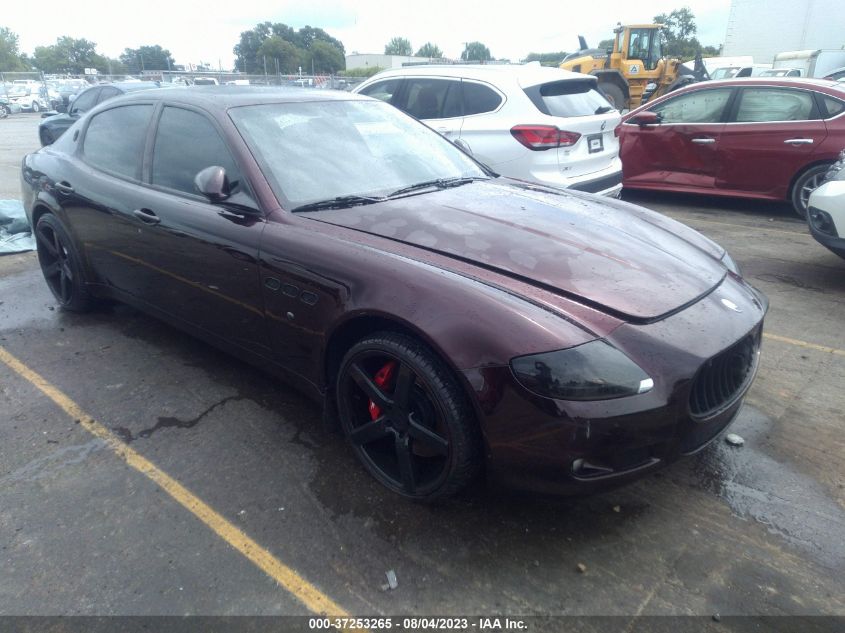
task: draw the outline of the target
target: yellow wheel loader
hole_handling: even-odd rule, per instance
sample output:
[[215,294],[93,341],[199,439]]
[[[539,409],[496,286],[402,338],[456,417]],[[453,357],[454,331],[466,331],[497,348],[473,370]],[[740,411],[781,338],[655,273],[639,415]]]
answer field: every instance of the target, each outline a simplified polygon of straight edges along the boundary
[[597,76],[599,88],[614,107],[620,110],[636,108],[653,97],[659,96],[694,82],[709,78],[699,56],[696,57],[696,69],[692,71],[685,67],[679,59],[671,59],[664,56],[662,24],[619,25],[614,30],[615,36],[612,49],[589,49],[583,36],[579,36],[580,50],[567,56],[559,66],[563,69]]

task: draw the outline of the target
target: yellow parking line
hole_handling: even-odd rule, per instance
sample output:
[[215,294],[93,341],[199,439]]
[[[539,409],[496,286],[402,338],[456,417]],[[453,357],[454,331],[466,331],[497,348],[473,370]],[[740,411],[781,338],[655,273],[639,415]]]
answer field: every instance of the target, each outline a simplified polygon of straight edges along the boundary
[[155,483],[171,496],[175,501],[188,510],[214,532],[290,593],[313,613],[346,617],[347,612],[290,567],[283,563],[181,484],[122,441],[109,430],[90,416],[65,394],[0,346],[0,360],[15,372],[42,392],[90,433],[103,440],[112,451],[129,465]]
[[845,356],[845,350],[824,346],[778,335],[769,333],[763,333],[764,338],[808,349],[840,356]]

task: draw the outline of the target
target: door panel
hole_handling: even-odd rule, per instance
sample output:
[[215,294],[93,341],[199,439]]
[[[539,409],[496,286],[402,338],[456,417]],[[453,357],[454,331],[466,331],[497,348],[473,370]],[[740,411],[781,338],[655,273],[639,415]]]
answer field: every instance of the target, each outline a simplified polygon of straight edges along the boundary
[[733,92],[730,88],[705,89],[683,94],[659,103],[649,109],[662,117],[661,124],[640,126],[626,122],[620,151],[625,182],[632,185],[641,184],[657,185],[665,184],[671,188],[710,189],[714,187],[719,166],[719,153],[724,125],[723,120]]
[[785,199],[791,178],[812,161],[815,154],[827,135],[827,128],[818,113],[816,103],[811,92],[785,88],[766,87],[756,88],[742,88],[731,120],[725,128],[720,149],[721,165],[717,179],[717,187]]

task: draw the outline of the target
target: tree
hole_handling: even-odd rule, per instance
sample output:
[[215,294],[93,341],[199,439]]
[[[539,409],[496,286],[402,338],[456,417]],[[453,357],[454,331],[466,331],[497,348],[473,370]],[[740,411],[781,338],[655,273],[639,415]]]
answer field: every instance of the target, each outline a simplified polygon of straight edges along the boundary
[[384,54],[387,55],[393,55],[412,56],[412,49],[410,41],[408,39],[400,37],[394,37],[385,45]]
[[[269,61],[270,57],[279,58],[280,70],[284,67],[285,72],[294,72],[301,66],[310,70],[313,56],[315,71],[318,62],[324,67],[341,68],[345,66],[345,50],[343,44],[320,28],[305,26],[298,30],[281,23],[262,22],[252,29],[241,33],[239,43],[232,49],[236,56],[235,66],[238,71],[249,73],[264,73],[264,56]],[[299,61],[294,68],[287,62],[294,57]],[[321,45],[326,45],[335,50],[331,53]],[[289,46],[282,46],[281,42],[285,42]],[[268,63],[267,71],[272,69]],[[275,61],[272,68],[275,73]],[[316,53],[312,50],[317,47]]]
[[695,36],[697,29],[694,13],[687,7],[674,10],[668,14],[660,14],[654,17],[654,22],[665,26],[663,32],[666,42],[665,54],[671,57],[676,57],[686,60],[692,59],[701,51],[702,47],[699,41]]
[[278,64],[278,70],[283,73],[290,74],[296,73],[299,67],[303,64],[302,51],[290,42],[277,35],[273,35],[264,41],[260,46],[258,50],[257,55],[262,61],[267,60],[267,67],[271,72],[275,72]]
[[605,51],[608,49],[613,49],[615,41],[613,38],[609,39],[601,40],[598,44],[596,48],[600,50]]
[[493,58],[487,46],[480,42],[475,41],[467,43],[464,50],[461,55],[461,59],[464,61],[489,61]]
[[102,72],[108,71],[105,58],[96,52],[96,44],[86,39],[76,39],[66,36],[58,37],[55,45],[35,47],[33,61],[34,65],[40,70],[47,73],[59,73],[82,74],[85,68],[95,68]]
[[524,62],[538,61],[545,66],[557,67],[567,55],[567,53],[563,51],[558,52],[544,53],[531,53],[525,58]]
[[25,58],[21,55],[18,46],[18,35],[5,27],[0,27],[0,69],[10,71],[24,70],[28,68]]
[[417,51],[416,56],[420,57],[435,58],[442,58],[443,56],[442,50],[436,45],[432,43],[428,42]]
[[345,58],[340,50],[324,41],[314,41],[310,48],[311,66],[312,70],[317,73],[334,73],[345,68]]
[[167,70],[171,69],[175,62],[169,50],[163,48],[159,45],[145,45],[136,49],[126,48],[120,56],[120,60],[127,68],[130,73],[137,74],[144,70]]

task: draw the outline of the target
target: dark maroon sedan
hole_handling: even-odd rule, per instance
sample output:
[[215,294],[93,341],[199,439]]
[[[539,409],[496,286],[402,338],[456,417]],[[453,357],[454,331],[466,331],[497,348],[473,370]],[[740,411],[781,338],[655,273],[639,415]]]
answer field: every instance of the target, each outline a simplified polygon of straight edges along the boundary
[[338,421],[360,463],[383,485],[410,498],[432,499],[459,491],[483,473],[513,485],[565,492],[588,491],[639,476],[709,443],[734,419],[756,372],[766,299],[745,282],[724,250],[695,231],[653,212],[617,201],[499,178],[436,133],[387,104],[347,93],[214,87],[144,92],[107,102],[84,116],[55,143],[24,158],[23,201],[36,232],[39,260],[48,284],[62,308],[85,311],[100,297],[129,303],[276,373],[324,403],[327,418]]
[[805,79],[746,78],[699,83],[671,93],[628,113],[619,129],[624,188],[646,189],[790,201],[800,217],[806,217],[809,193],[819,185],[845,143],[845,85],[832,81]]

